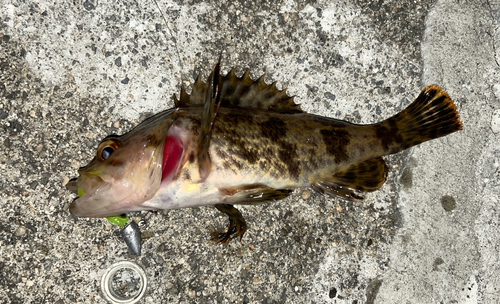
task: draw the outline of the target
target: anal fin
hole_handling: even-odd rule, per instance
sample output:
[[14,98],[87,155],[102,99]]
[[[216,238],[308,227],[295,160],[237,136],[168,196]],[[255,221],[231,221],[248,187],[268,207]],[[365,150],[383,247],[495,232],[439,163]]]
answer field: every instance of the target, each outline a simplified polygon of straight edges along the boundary
[[379,189],[385,181],[387,176],[387,167],[384,160],[380,158],[375,158],[359,163],[351,165],[344,170],[338,171],[331,177],[317,181],[311,185],[312,189],[320,193],[338,196],[344,199],[355,201],[363,199],[355,192],[370,192]]
[[238,204],[249,205],[262,203],[274,201],[282,199],[291,194],[292,190],[288,189],[276,189],[266,186],[262,184],[252,184],[243,186],[233,187],[219,188],[219,192],[227,196],[223,199],[224,203],[233,204]]

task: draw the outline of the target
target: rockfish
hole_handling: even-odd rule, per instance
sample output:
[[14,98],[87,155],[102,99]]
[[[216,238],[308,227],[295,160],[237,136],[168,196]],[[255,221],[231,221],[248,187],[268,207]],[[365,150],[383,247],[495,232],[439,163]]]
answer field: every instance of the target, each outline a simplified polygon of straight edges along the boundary
[[278,200],[290,195],[295,188],[309,187],[320,193],[337,196],[349,200],[361,200],[360,193],[374,191],[380,188],[386,179],[388,169],[381,156],[396,153],[429,140],[444,136],[463,128],[454,103],[444,91],[435,84],[424,88],[414,102],[397,115],[376,124],[361,125],[305,113],[284,90],[278,90],[274,84],[267,85],[262,77],[255,81],[250,78],[248,70],[240,77],[236,76],[234,68],[225,76],[220,75],[220,59],[205,83],[198,76],[189,95],[182,86],[179,99],[174,94],[175,108],[167,110],[149,118],[124,135],[106,137],[98,146],[96,156],[88,165],[78,170],[80,176],[68,183],[67,188],[80,196],[70,204],[69,211],[77,217],[108,217],[141,210],[168,209],[212,205],[230,217],[227,231],[216,236],[215,241],[223,243],[237,237],[241,239],[246,230],[246,221],[233,204],[254,204]]

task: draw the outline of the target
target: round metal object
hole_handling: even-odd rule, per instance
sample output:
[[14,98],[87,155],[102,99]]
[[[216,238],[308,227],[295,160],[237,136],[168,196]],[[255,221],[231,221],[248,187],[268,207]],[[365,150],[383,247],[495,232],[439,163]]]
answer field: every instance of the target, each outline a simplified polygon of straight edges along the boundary
[[130,304],[137,303],[142,298],[146,291],[147,287],[147,279],[144,270],[136,264],[128,261],[121,261],[110,266],[102,277],[101,282],[101,289],[104,297],[109,303],[116,304]]

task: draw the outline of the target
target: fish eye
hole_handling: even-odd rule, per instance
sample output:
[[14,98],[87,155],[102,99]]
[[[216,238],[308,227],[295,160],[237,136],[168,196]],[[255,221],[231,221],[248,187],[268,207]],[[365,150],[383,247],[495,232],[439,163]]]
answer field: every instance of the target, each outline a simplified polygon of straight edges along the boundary
[[103,149],[101,153],[101,158],[105,160],[111,155],[114,150],[112,147],[107,147]]
[[120,142],[116,139],[112,138],[107,138],[99,145],[97,153],[98,158],[100,161],[104,161],[109,158],[114,151],[120,146]]

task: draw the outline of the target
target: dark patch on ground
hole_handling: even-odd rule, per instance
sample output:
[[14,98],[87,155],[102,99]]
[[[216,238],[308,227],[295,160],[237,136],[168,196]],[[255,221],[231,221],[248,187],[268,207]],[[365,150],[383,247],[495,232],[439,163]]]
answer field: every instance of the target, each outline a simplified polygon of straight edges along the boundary
[[444,262],[442,258],[438,257],[439,258],[436,258],[433,264],[433,271],[437,271],[439,270],[438,266],[442,265]]
[[413,177],[411,168],[407,167],[403,172],[400,179],[400,182],[406,190],[412,187],[412,181]]
[[366,304],[373,304],[375,301],[381,285],[382,285],[382,280],[376,279],[375,278],[368,286],[366,292]]
[[330,288],[329,294],[329,298],[333,299],[334,298],[335,298],[337,294],[337,290],[336,288],[332,288],[331,290]]
[[455,199],[452,196],[446,195],[441,198],[441,204],[443,208],[445,211],[449,212],[455,209],[456,207],[456,203]]

